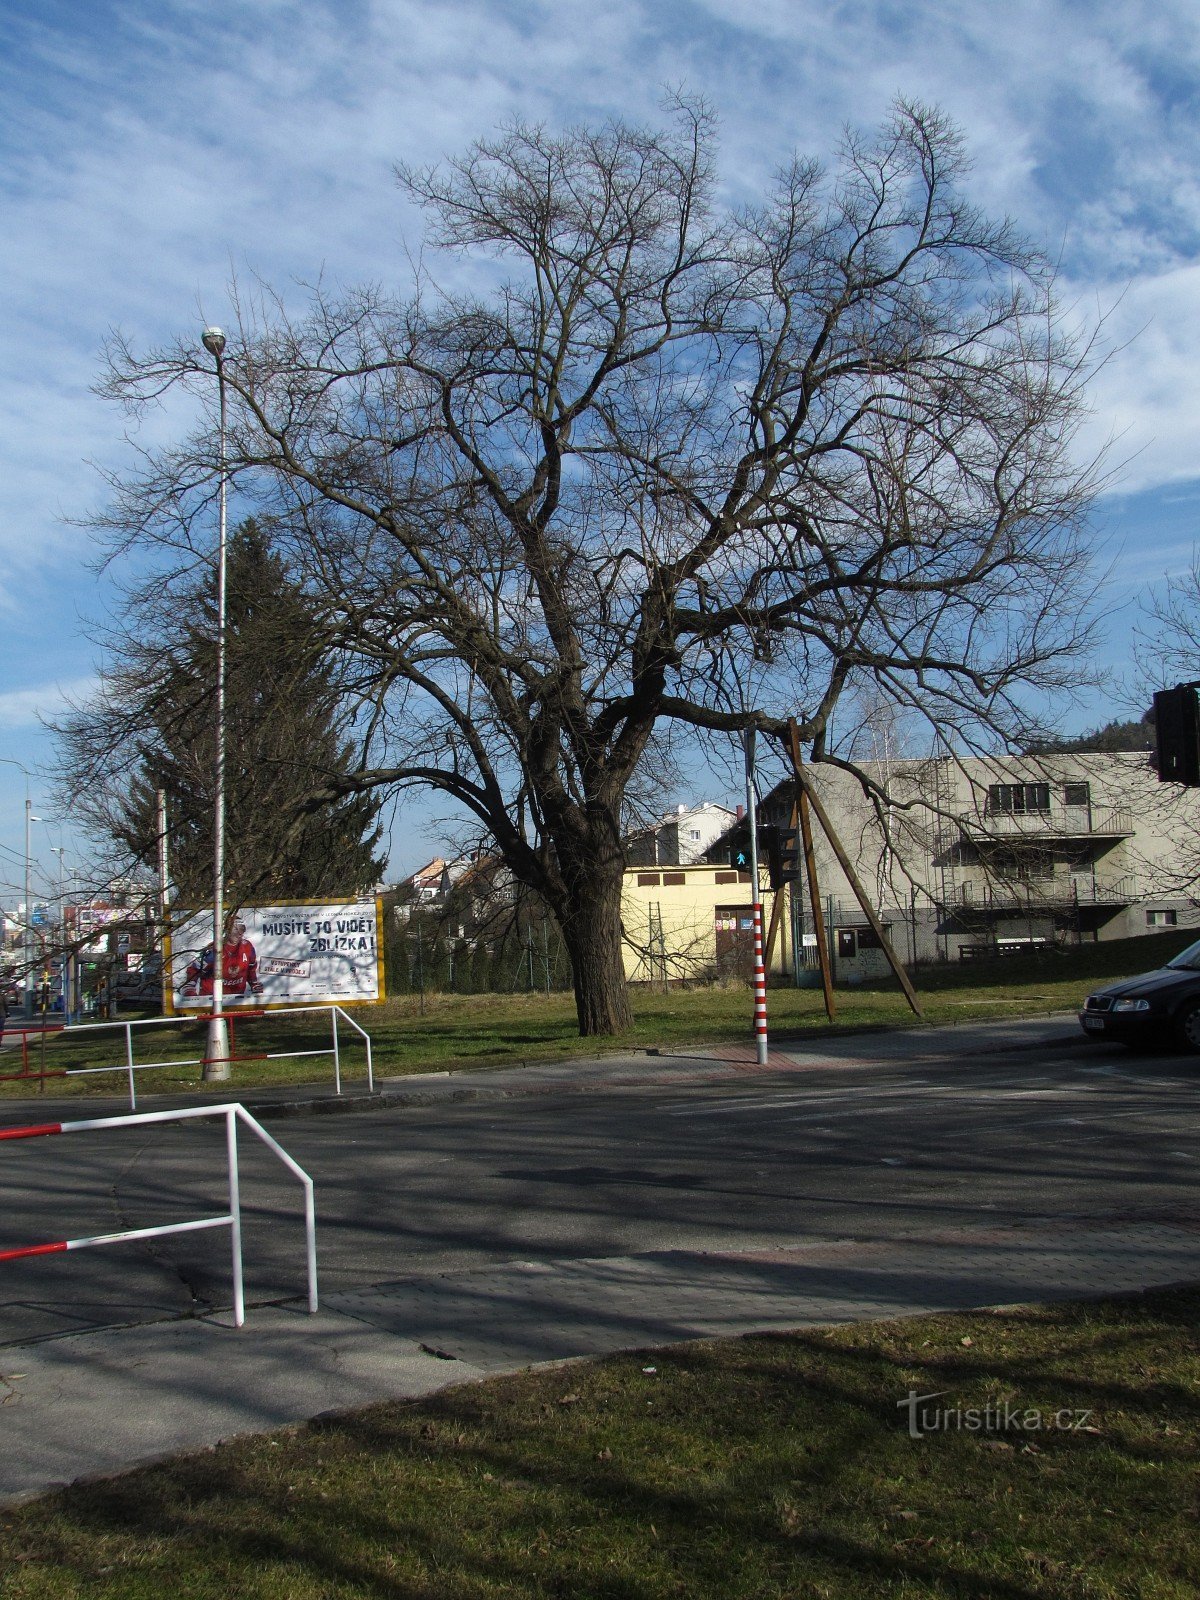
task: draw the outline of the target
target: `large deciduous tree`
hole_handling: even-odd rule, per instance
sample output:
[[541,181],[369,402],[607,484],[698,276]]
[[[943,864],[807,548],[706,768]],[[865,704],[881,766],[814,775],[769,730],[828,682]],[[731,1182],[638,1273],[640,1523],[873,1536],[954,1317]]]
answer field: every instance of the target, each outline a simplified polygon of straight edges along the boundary
[[[660,132],[613,124],[558,133],[516,124],[437,169],[400,168],[400,185],[428,216],[425,250],[401,291],[313,289],[308,311],[293,316],[275,295],[239,300],[224,362],[231,406],[230,465],[240,493],[254,498],[314,596],[369,717],[362,769],[331,781],[329,794],[426,784],[444,792],[485,826],[514,873],[553,909],[571,957],[581,1032],[619,1031],[629,1020],[621,957],[622,799],[654,740],[671,725],[731,735],[750,726],[780,738],[792,713],[817,760],[829,757],[829,719],[846,689],[869,689],[973,740],[1022,736],[1028,690],[1062,685],[1079,638],[1080,519],[1093,485],[1070,453],[1090,351],[1059,322],[1048,263],[1009,223],[989,221],[963,197],[959,137],[937,112],[901,104],[875,137],[846,136],[832,171],[796,159],[755,204],[726,205],[714,183],[712,126],[704,108],[679,102]],[[212,409],[197,432],[119,477],[105,523],[120,546],[154,544],[191,553],[209,538],[218,459]],[[105,390],[135,408],[182,384],[213,407],[213,367],[191,336],[145,355],[113,342]]]

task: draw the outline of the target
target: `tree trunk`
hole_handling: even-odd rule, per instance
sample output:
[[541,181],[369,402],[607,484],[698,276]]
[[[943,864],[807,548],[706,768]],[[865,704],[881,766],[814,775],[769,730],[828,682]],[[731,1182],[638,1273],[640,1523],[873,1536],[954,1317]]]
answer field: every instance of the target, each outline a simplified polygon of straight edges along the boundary
[[575,891],[570,912],[562,920],[562,933],[571,961],[580,1035],[616,1035],[629,1030],[633,1023],[623,965],[621,922],[622,873],[619,866],[615,872],[594,873]]

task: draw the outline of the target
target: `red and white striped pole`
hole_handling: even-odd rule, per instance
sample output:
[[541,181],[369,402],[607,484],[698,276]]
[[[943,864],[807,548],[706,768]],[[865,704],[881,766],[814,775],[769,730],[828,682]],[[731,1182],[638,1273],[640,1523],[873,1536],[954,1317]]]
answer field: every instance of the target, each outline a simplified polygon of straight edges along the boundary
[[[186,1222],[58,1241],[0,1251],[0,1262],[97,1246],[233,1225],[234,1219],[232,1214]],[[235,1320],[240,1327],[245,1318],[240,1303],[235,1309]]]
[[766,982],[763,954],[762,906],[758,898],[757,886],[753,906],[754,974],[754,1027],[756,1043],[756,1057],[758,1066],[766,1066],[768,1058],[768,1034]]
[[[0,1140],[10,1140],[39,1137],[60,1134],[66,1131],[74,1131],[77,1124],[48,1123],[46,1124],[27,1125],[17,1128],[0,1130]],[[82,1124],[83,1127],[91,1124]]]
[[757,793],[754,768],[755,728],[749,727],[743,734],[750,847],[754,959],[754,1025],[757,1066],[767,1066],[768,1044],[765,971],[763,961],[762,918],[759,879],[757,826]]

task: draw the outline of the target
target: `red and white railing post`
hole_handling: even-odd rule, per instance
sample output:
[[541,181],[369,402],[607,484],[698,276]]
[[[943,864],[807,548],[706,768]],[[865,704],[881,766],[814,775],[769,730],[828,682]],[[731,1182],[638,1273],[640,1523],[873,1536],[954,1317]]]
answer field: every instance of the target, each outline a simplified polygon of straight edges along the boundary
[[223,1116],[226,1126],[229,1210],[226,1214],[183,1222],[38,1244],[0,1251],[0,1262],[97,1246],[228,1226],[231,1233],[234,1324],[240,1328],[245,1320],[237,1124],[244,1123],[304,1185],[308,1311],[314,1315],[318,1309],[317,1270],[315,1231],[315,1196],[313,1180],[240,1103],[65,1122],[28,1125],[11,1129],[0,1129],[0,1141],[20,1140],[86,1131],[120,1128],[137,1124]]

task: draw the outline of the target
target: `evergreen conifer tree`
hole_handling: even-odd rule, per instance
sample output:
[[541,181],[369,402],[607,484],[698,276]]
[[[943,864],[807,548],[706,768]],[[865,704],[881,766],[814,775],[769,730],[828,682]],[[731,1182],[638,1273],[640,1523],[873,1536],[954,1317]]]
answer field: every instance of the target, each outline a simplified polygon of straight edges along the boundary
[[[375,887],[384,866],[378,858],[380,799],[362,793],[320,804],[312,796],[350,765],[350,748],[338,731],[339,694],[312,607],[259,526],[251,518],[234,530],[228,545],[226,613],[226,885],[230,902],[353,895]],[[96,717],[116,717],[128,729],[126,774],[102,797],[94,790],[82,807],[89,818],[152,870],[157,860],[157,790],[166,792],[170,874],[178,904],[204,906],[212,888],[215,749],[216,580],[210,573],[192,595],[192,615],[178,618],[171,637],[148,642],[94,704],[80,709],[64,730],[65,769],[78,780],[94,752]]]

